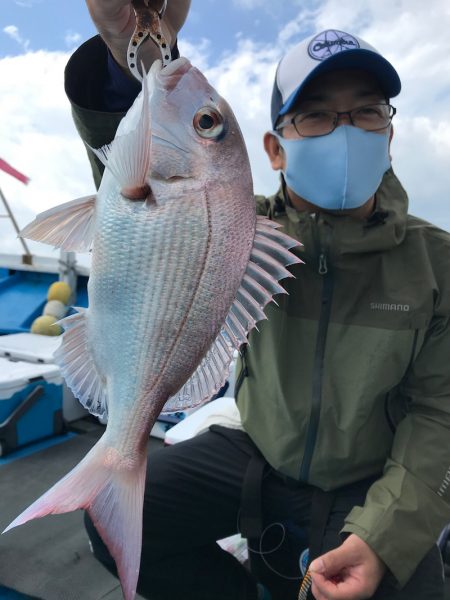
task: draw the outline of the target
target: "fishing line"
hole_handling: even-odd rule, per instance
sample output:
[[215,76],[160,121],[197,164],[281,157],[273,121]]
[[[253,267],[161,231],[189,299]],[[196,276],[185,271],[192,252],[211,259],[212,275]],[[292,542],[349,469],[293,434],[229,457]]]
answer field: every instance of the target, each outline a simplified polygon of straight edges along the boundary
[[[286,529],[282,522],[274,522],[276,523],[269,524],[263,531],[260,538],[259,545],[259,553],[257,550],[256,553],[260,555],[267,568],[280,577],[286,580],[295,581],[299,581],[303,578],[300,576],[289,576],[282,573],[278,571],[273,567],[269,563],[265,556],[266,554],[270,554],[274,552],[280,548],[286,538]],[[279,544],[273,549],[269,551],[263,551],[262,547],[263,545],[263,539],[266,534],[268,530],[275,526],[279,526],[282,530],[283,536]],[[250,551],[255,551],[249,548]]]
[[[265,527],[259,539],[259,549],[251,548],[247,539],[247,545],[249,552],[259,555],[267,568],[280,577],[287,580],[296,581],[302,580],[302,576],[291,576],[285,575],[272,567],[266,559],[265,555],[271,554],[277,551],[282,545],[286,538],[286,529],[283,523],[279,522],[274,522]],[[271,528],[276,526],[280,527],[282,531],[282,536],[281,540],[274,548],[267,550],[263,550],[263,538]],[[237,531],[240,533],[239,523],[240,513],[239,509],[237,517]]]
[[[248,551],[259,555],[267,568],[282,579],[301,582],[298,594],[297,600],[307,600],[308,594],[312,584],[312,577],[309,568],[304,576],[289,576],[280,572],[271,566],[265,557],[265,555],[271,554],[277,551],[281,547],[287,536],[286,533],[286,528],[284,524],[280,522],[275,522],[265,527],[259,539],[259,550],[250,547],[249,541],[247,538],[247,545]],[[274,548],[264,551],[262,547],[263,543],[263,539],[267,532],[274,526],[279,526],[282,531],[282,536],[281,540]],[[241,509],[239,507],[237,514],[236,530],[241,535],[239,522],[240,522]],[[270,473],[266,473],[263,478],[267,477]]]
[[[291,576],[285,575],[272,567],[266,559],[264,554],[269,554],[275,552],[282,544],[286,537],[286,529],[284,525],[278,521],[267,526],[262,532],[259,543],[260,549],[259,551],[253,549],[247,544],[249,551],[259,554],[265,565],[268,569],[283,579],[291,581],[297,581],[301,582],[297,600],[307,600],[308,594],[312,584],[312,577],[309,569],[304,576]],[[272,526],[280,526],[283,532],[283,536],[279,544],[274,548],[268,551],[263,551],[262,548],[264,536]]]

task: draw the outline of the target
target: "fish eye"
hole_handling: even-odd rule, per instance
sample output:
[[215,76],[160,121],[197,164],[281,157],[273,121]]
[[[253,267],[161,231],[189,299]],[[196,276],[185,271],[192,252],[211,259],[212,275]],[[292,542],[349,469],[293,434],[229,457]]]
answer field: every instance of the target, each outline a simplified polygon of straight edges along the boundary
[[211,139],[219,137],[223,131],[224,127],[224,121],[222,115],[216,110],[210,107],[204,107],[199,109],[195,115],[193,121],[194,128],[200,137]]

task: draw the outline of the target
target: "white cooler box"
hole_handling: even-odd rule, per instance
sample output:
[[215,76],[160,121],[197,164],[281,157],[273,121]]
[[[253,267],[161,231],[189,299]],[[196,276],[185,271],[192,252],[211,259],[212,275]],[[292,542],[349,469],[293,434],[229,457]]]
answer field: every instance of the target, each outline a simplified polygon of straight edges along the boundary
[[4,455],[18,448],[45,438],[62,434],[65,430],[62,412],[63,402],[63,381],[57,366],[50,364],[36,364],[19,361],[12,361],[5,358],[0,358],[0,455]]
[[[54,353],[60,345],[62,338],[61,336],[47,336],[30,333],[20,333],[0,336],[0,357],[5,357],[11,360],[18,361],[24,361],[37,364],[52,364],[59,372],[59,368],[54,363]],[[63,409],[63,416],[66,422],[70,422],[86,416],[88,412],[79,402],[64,382],[62,387],[63,393],[62,405]]]

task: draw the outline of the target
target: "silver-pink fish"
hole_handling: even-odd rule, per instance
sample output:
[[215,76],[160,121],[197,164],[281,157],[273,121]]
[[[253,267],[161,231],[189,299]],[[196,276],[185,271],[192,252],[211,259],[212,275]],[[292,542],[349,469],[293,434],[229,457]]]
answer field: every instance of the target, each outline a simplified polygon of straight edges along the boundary
[[250,166],[243,138],[231,109],[187,59],[179,58],[162,70],[159,60],[144,79],[142,91],[124,118],[111,145],[96,152],[107,167],[97,196],[72,201],[43,213],[22,232],[24,236],[70,250],[85,251],[93,247],[88,309],[62,320],[65,331],[57,359],[65,379],[78,398],[94,415],[108,415],[106,432],[84,459],[67,475],[28,508],[7,529],[45,515],[86,508],[116,562],[125,599],[134,599],[139,571],[142,529],[142,511],[149,432],[161,411],[175,411],[207,401],[226,382],[234,350],[242,344],[257,321],[265,318],[263,309],[275,294],[285,292],[277,281],[291,275],[285,266],[301,261],[289,250],[299,243],[278,231],[274,222],[256,215]]

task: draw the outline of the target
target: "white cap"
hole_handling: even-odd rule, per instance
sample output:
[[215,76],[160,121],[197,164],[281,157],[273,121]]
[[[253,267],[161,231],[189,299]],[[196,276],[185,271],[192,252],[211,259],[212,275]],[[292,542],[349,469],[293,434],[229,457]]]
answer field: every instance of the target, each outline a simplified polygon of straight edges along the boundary
[[338,69],[361,69],[374,73],[386,98],[391,98],[399,94],[401,87],[400,79],[394,67],[372,46],[357,36],[337,30],[327,30],[304,40],[289,50],[281,60],[277,68],[272,96],[271,114],[273,128],[279,117],[289,112],[296,101],[301,91],[307,83],[320,74]]

